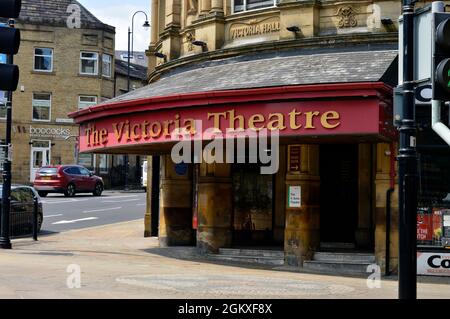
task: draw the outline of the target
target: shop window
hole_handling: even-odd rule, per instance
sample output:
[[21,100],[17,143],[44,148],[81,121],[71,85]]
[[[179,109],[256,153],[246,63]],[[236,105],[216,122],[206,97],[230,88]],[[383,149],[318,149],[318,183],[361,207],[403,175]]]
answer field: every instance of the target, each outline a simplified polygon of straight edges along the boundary
[[34,71],[45,72],[52,72],[53,70],[53,49],[47,48],[35,48],[34,59]]
[[102,74],[105,78],[106,77],[110,78],[112,74],[112,61],[113,59],[111,55],[104,54],[102,57]]
[[102,154],[98,156],[99,164],[99,169],[100,173],[108,173],[108,156],[106,154]]
[[6,119],[6,114],[7,96],[7,92],[1,91],[0,92],[0,119]]
[[450,155],[448,151],[439,152],[429,151],[419,154],[419,174],[419,206],[417,218],[417,240],[419,246],[431,246],[442,247],[443,243],[443,238],[447,238],[446,229],[450,230],[450,225],[446,220],[450,215],[450,161],[448,160]]
[[80,71],[81,75],[98,75],[98,53],[90,52],[81,52]]
[[85,167],[90,170],[93,171],[95,170],[95,156],[92,154],[79,154],[78,161],[78,165]]
[[276,0],[234,0],[233,7],[233,13],[237,13],[247,11],[255,10],[259,9],[272,7],[276,6],[278,1]]
[[32,104],[33,110],[33,120],[36,121],[50,121],[51,117],[51,94],[49,93],[34,93],[33,96]]
[[87,108],[93,106],[97,105],[97,96],[79,96],[78,107],[79,110]]

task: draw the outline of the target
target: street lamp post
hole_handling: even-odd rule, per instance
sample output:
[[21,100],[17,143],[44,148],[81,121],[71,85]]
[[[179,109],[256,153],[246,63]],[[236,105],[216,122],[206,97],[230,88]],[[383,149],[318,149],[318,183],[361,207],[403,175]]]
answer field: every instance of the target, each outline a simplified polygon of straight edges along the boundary
[[417,205],[418,199],[417,192],[418,170],[418,159],[416,149],[416,130],[415,107],[414,59],[414,16],[415,10],[414,6],[415,0],[403,0],[403,45],[403,85],[404,95],[402,108],[404,116],[399,131],[400,135],[398,160],[399,164],[399,299],[416,299],[417,295],[417,281],[416,228]]
[[[127,67],[127,93],[131,91],[131,81],[130,77],[131,69],[131,53],[134,57],[134,19],[137,14],[140,13],[144,14],[146,19],[143,25],[144,28],[149,28],[150,26],[148,19],[148,15],[143,11],[136,11],[132,17],[132,27],[128,29],[128,44]],[[125,172],[125,184],[124,186],[125,190],[128,190],[129,165],[129,156],[125,154],[124,158]]]

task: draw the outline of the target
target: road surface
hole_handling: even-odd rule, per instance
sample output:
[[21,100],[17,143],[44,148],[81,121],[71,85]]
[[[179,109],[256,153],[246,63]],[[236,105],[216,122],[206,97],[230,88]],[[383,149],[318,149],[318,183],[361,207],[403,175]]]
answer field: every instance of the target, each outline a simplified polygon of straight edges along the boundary
[[61,232],[74,229],[79,229],[116,223],[140,219],[144,217],[146,206],[146,193],[129,193],[111,192],[105,191],[101,197],[95,197],[91,195],[85,195],[81,194],[71,198],[58,194],[49,194],[46,198],[42,198],[44,214],[44,222],[42,228],[42,234],[48,233]]

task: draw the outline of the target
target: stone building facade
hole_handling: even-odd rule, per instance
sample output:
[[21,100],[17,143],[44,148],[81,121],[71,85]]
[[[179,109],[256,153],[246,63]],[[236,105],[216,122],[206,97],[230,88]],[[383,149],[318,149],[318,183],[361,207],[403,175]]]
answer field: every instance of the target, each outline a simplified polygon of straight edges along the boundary
[[[71,115],[81,125],[80,138],[82,152],[106,151],[112,153],[125,152],[152,155],[157,164],[151,171],[154,175],[146,223],[146,234],[158,235],[162,246],[195,245],[203,252],[217,254],[224,248],[260,247],[282,250],[285,264],[321,270],[327,263],[350,272],[365,272],[368,264],[375,262],[384,270],[396,271],[398,262],[398,196],[396,184],[396,131],[393,125],[392,95],[398,80],[398,19],[401,12],[401,1],[369,0],[360,1],[304,0],[151,0],[152,28],[149,50],[149,86]],[[259,174],[262,163],[244,164],[197,162],[194,155],[193,164],[175,164],[170,155],[176,140],[171,133],[182,127],[192,135],[198,134],[197,124],[221,131],[242,129],[280,131],[279,170],[270,176]],[[431,1],[417,1],[417,7],[428,5]],[[214,139],[203,135],[204,144]]]
[[[36,170],[43,165],[74,164],[77,160],[77,138],[79,134],[79,128],[66,114],[114,97],[114,61],[115,29],[101,22],[76,1],[23,0],[21,16],[16,21],[16,26],[21,30],[22,40],[19,53],[15,58],[15,62],[20,68],[20,77],[19,86],[13,97],[13,182],[28,184],[33,181]],[[5,120],[0,120],[0,137],[5,135]]]

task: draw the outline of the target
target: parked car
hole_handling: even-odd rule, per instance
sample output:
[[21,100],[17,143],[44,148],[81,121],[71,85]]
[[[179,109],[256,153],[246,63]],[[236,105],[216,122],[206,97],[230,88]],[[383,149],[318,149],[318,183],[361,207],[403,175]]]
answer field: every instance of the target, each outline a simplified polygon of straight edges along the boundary
[[45,197],[50,193],[62,193],[68,197],[72,197],[79,193],[93,193],[94,196],[101,196],[104,189],[103,179],[100,177],[95,175],[83,166],[75,165],[61,165],[57,166],[46,166],[41,168],[37,171],[35,180],[33,185],[41,197]]
[[[37,221],[38,231],[40,231],[43,223],[43,210],[41,201],[37,191],[32,188],[32,187],[20,185],[13,185],[11,188],[11,203],[10,226],[10,235],[14,237],[32,234],[34,206],[34,200],[37,199],[38,203],[38,212]],[[4,186],[0,185],[0,194],[2,191]],[[2,204],[0,200],[0,209]]]

